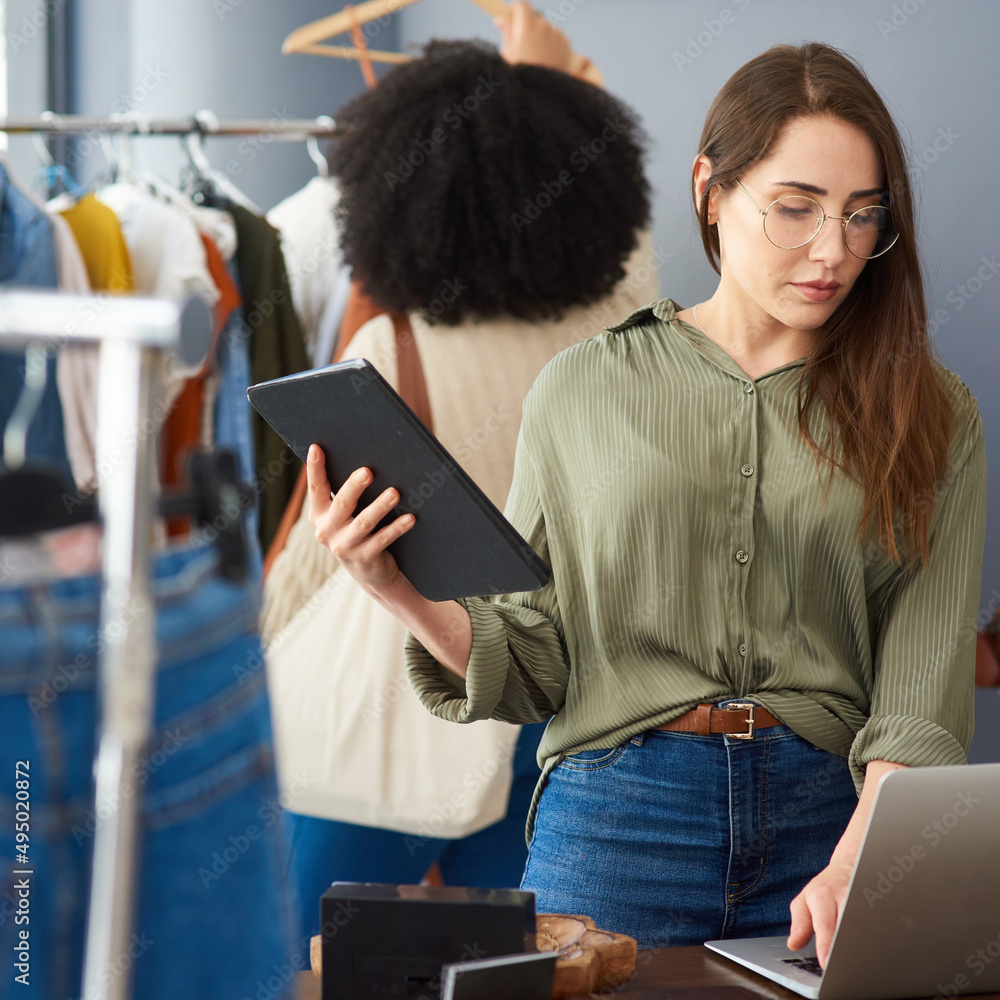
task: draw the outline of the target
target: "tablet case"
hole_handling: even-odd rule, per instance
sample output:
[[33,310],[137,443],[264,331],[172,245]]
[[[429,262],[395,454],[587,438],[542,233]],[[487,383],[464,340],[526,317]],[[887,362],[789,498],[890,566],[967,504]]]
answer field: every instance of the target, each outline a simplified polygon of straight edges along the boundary
[[422,596],[433,601],[535,590],[547,584],[550,570],[369,362],[358,359],[262,383],[248,388],[249,401],[303,462],[311,443],[317,443],[324,452],[330,487],[336,492],[355,469],[365,466],[373,472],[373,481],[361,495],[358,511],[374,501],[387,487],[396,487],[402,499],[379,527],[410,511],[418,518],[414,526],[388,547],[400,569]]

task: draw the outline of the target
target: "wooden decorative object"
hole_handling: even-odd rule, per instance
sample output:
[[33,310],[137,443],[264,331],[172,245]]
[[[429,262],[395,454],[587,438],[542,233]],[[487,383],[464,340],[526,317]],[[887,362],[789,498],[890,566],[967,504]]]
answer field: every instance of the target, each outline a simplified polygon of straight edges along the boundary
[[[599,930],[589,917],[575,915],[537,914],[535,941],[538,952],[559,951],[553,985],[552,1000],[567,1000],[605,989],[619,990],[636,972],[637,940],[625,935]],[[311,938],[310,949],[311,968],[316,976],[321,976],[322,938],[318,935]]]
[[589,917],[577,915],[538,914],[536,918],[536,946],[539,951],[558,951],[560,956],[557,961],[551,1000],[565,1000],[605,989],[619,990],[635,973],[637,944],[634,938],[621,934],[599,930]]

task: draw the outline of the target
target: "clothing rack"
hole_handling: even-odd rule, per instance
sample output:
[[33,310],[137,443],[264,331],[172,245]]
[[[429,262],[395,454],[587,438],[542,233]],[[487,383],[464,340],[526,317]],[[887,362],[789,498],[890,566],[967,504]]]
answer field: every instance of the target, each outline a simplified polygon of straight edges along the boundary
[[[91,298],[46,292],[0,291],[0,345],[19,348],[37,343],[100,342],[100,384],[116,388],[101,394],[98,413],[97,467],[108,470],[100,485],[99,508],[104,527],[99,670],[101,725],[95,768],[96,802],[116,803],[112,816],[96,826],[82,995],[103,1000],[127,1000],[131,993],[128,975],[109,976],[107,972],[128,951],[133,922],[141,803],[127,783],[140,761],[151,730],[155,673],[155,614],[150,583],[150,538],[155,503],[150,488],[156,447],[147,435],[134,433],[151,419],[162,351],[170,351],[189,361],[207,356],[213,327],[207,305],[194,298],[182,308],[167,301],[129,297],[105,299],[95,312]],[[134,448],[123,447],[121,442],[135,440]]]
[[222,137],[268,133],[278,140],[299,141],[312,137],[317,138],[334,136],[335,124],[331,118],[323,116],[313,119],[237,119],[221,121],[208,111],[200,111],[195,115],[185,118],[147,118],[133,113],[105,118],[74,115],[58,115],[52,112],[43,112],[39,117],[0,117],[0,132],[11,134],[31,134],[76,135],[97,132],[112,135],[141,135],[174,136],[196,135]]

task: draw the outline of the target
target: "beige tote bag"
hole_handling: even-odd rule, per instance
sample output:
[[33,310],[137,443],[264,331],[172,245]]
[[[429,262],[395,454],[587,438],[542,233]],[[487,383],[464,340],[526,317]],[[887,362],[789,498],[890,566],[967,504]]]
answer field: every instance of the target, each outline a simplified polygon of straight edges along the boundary
[[265,650],[282,806],[292,812],[399,831],[421,837],[457,838],[473,833],[505,817],[512,778],[512,759],[520,728],[488,719],[465,725],[441,720],[428,711],[413,692],[403,662],[404,627],[356,584],[348,573],[340,567]]

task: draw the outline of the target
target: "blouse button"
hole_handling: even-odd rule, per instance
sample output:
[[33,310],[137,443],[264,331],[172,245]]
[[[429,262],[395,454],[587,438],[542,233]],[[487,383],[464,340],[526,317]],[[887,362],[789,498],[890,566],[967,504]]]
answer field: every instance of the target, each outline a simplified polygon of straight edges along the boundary
[[742,642],[738,648],[740,656],[745,658],[746,652],[746,644]]
[[744,392],[749,395],[754,393],[754,385],[750,382],[746,382],[744,385]]
[[735,556],[736,560],[741,564],[746,563],[749,558],[749,554],[743,550],[738,550]]
[[748,477],[752,475],[754,471],[754,467],[749,464],[744,464],[741,468],[741,472],[744,476]]

